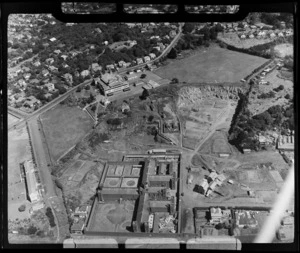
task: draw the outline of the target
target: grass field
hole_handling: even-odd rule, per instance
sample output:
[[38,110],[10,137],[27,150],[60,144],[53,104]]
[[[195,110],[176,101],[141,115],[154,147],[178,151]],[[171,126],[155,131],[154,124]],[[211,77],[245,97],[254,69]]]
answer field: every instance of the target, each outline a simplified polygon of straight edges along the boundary
[[180,60],[175,60],[167,65],[158,69],[155,73],[163,78],[171,79],[178,78],[179,82],[196,83],[205,82],[209,83],[218,82],[236,82],[243,78],[253,71],[253,70],[267,61],[266,59],[259,57],[241,53],[232,51],[215,46],[211,46],[211,47],[199,50],[198,52],[191,56]]
[[7,115],[8,115],[7,119],[8,125],[9,126],[19,121],[19,118],[16,117],[8,113]]
[[52,158],[56,160],[65,152],[78,142],[92,127],[93,123],[90,117],[85,113],[81,110],[75,107],[70,107],[59,105],[58,106],[42,115],[42,119],[43,127]]

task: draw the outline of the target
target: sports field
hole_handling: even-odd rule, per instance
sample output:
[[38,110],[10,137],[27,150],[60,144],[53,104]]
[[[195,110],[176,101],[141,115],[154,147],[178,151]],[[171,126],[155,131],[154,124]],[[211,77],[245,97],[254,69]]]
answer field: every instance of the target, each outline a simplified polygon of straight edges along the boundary
[[42,121],[43,127],[46,137],[47,142],[52,158],[56,160],[64,153],[79,141],[82,137],[86,135],[88,131],[92,128],[93,124],[92,119],[85,113],[81,110],[76,107],[71,107],[59,105],[58,106],[42,115]]
[[193,55],[180,60],[174,60],[167,65],[158,69],[155,73],[163,78],[171,79],[178,78],[179,82],[196,83],[205,82],[209,83],[220,82],[235,82],[239,81],[250,73],[259,66],[268,60],[267,59],[224,49],[217,46],[213,46],[201,49]]

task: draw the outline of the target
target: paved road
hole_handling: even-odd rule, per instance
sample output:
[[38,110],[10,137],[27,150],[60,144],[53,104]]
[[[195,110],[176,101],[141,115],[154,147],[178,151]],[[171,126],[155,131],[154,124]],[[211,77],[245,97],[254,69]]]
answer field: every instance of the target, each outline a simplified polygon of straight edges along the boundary
[[164,50],[161,55],[160,55],[156,58],[155,59],[150,61],[146,63],[144,63],[131,67],[127,68],[127,69],[119,71],[118,73],[121,74],[126,73],[128,71],[132,71],[138,68],[140,68],[146,66],[148,64],[149,64],[153,63],[157,61],[161,58],[165,56],[171,49],[172,48],[175,46],[179,39],[182,34],[182,27],[184,23],[181,23],[179,27],[179,31],[177,35],[175,36],[173,40]]
[[41,134],[38,123],[37,118],[31,119],[28,123],[29,134],[31,140],[34,157],[35,163],[40,175],[40,176],[44,191],[43,194],[43,199],[46,205],[50,207],[54,216],[57,230],[58,233],[56,242],[58,242],[60,235],[58,220],[55,212],[52,206],[50,199],[54,197],[57,197],[54,183],[52,179],[52,176],[50,172],[51,168],[49,167],[47,161],[50,159],[47,159],[47,155],[42,142]]
[[83,85],[90,84],[92,81],[92,79],[88,80],[86,80],[86,81],[82,83],[77,85],[70,89],[65,93],[58,97],[42,107],[32,113],[28,116],[23,119],[12,126],[8,128],[8,130],[15,129],[13,128],[18,128],[22,126],[24,126],[25,122],[38,117],[41,114],[47,111],[52,108],[65,99],[69,96],[71,92],[75,91],[77,88],[78,87]]
[[[62,101],[72,92],[76,90],[78,86],[86,85],[87,84],[92,82],[92,79],[90,79],[76,86],[75,86],[62,95],[35,111],[28,116],[24,115],[24,119],[9,127],[8,130],[10,130],[18,128],[22,126],[24,126],[25,122],[33,118],[34,118],[52,108],[56,105]],[[175,44],[176,44],[180,37],[182,33],[182,28],[183,24],[180,24],[178,33],[168,47],[164,50],[162,54],[155,59],[146,63],[145,63],[128,68],[117,73],[122,74],[128,71],[134,70],[141,67],[146,66],[146,64],[152,63],[158,60],[162,57],[166,55]]]

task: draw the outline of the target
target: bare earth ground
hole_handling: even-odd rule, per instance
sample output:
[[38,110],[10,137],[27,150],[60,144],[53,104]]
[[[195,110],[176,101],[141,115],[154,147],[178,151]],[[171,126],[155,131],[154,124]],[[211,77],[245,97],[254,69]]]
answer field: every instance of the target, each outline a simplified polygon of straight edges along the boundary
[[287,43],[283,43],[285,44],[280,44],[275,46],[274,48],[277,55],[279,57],[283,58],[288,55],[293,55],[293,44]]
[[163,78],[171,79],[178,78],[179,82],[197,83],[202,82],[214,83],[215,82],[236,82],[243,78],[250,73],[256,68],[268,60],[263,58],[249,55],[220,48],[220,47],[211,45],[209,48],[199,50],[196,54],[180,60],[176,60],[170,63],[166,66],[162,67],[155,71],[155,73]]
[[91,128],[93,123],[91,118],[85,113],[81,110],[75,107],[71,107],[59,105],[58,106],[42,115],[42,121],[47,141],[52,157],[56,160],[65,152],[79,141]]
[[259,39],[255,38],[251,39],[247,38],[248,39],[242,39],[238,37],[237,33],[219,33],[218,35],[218,39],[226,43],[227,44],[240,48],[249,48],[253,46],[267,43],[272,41],[273,40],[269,38],[263,39]]

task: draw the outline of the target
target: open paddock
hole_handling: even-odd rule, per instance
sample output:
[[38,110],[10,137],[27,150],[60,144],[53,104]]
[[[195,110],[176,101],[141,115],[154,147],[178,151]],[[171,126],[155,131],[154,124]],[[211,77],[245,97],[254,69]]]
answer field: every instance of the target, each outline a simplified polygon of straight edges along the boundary
[[53,159],[56,160],[65,152],[81,140],[92,127],[93,123],[92,119],[85,113],[81,110],[76,107],[70,107],[63,105],[59,105],[54,108],[48,111],[42,115],[41,119],[47,143],[50,150],[50,153]]
[[212,45],[208,48],[202,48],[194,54],[183,59],[173,61],[165,66],[161,67],[155,71],[155,74],[168,79],[178,78],[179,82],[195,83],[208,82],[206,83],[225,82],[235,82],[245,77],[255,69],[267,61],[267,59],[221,48],[217,46]]
[[7,115],[8,117],[7,118],[8,126],[12,125],[20,120],[20,119],[16,117],[9,113]]

